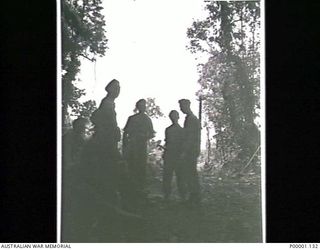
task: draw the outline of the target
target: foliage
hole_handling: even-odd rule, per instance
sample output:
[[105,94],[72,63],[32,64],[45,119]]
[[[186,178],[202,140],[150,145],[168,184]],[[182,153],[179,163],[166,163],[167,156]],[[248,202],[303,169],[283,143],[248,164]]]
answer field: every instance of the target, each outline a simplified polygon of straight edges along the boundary
[[146,101],[146,112],[149,117],[154,118],[159,118],[164,116],[164,115],[161,110],[159,106],[156,104],[155,99],[156,98],[147,98]]
[[[148,144],[148,158],[149,164],[153,169],[153,171],[156,171],[159,167],[161,160],[162,151],[159,148],[160,143],[161,145],[161,141],[156,141],[155,139],[151,139]],[[147,115],[151,118],[155,118],[157,119],[164,116],[160,108],[161,107],[157,105],[155,101],[155,98],[147,98],[146,101],[146,111]]]
[[72,110],[72,113],[76,116],[80,116],[86,118],[90,118],[91,115],[97,108],[96,102],[93,100],[88,100],[88,101],[81,103],[77,101],[78,102],[73,102],[75,103],[71,106]]
[[244,2],[236,1],[232,2],[222,1],[211,1],[206,4],[206,8],[209,14],[205,20],[195,21],[187,32],[190,42],[189,50],[193,53],[210,55],[208,61],[204,64],[199,65],[199,69],[200,77],[199,81],[201,88],[197,95],[203,100],[203,111],[206,117],[206,127],[213,127],[216,133],[214,137],[217,151],[224,162],[231,161],[237,161],[243,165],[252,155],[256,149],[259,143],[259,132],[254,120],[258,116],[260,88],[259,90],[260,76],[259,54],[260,44],[259,34],[260,22],[260,6],[259,2]]
[[62,101],[64,118],[67,115],[68,107],[74,110],[76,106],[79,106],[78,99],[85,94],[84,91],[75,86],[76,77],[80,70],[81,60],[80,62],[81,57],[91,61],[95,61],[96,56],[103,56],[107,48],[107,41],[104,28],[105,24],[104,17],[101,13],[102,9],[102,0],[63,0],[62,3],[62,60],[62,85],[63,90]]
[[161,168],[163,165],[163,158],[162,160],[163,151],[160,145],[161,145],[161,140],[159,140],[151,139],[148,143],[148,162],[149,170],[151,170],[151,175],[158,175],[159,177]]

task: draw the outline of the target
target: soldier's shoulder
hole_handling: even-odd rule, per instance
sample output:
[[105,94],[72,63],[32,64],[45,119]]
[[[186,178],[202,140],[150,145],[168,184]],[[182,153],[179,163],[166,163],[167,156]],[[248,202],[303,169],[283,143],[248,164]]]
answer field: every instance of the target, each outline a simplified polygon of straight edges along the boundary
[[126,125],[127,124],[128,124],[132,122],[132,118],[133,120],[134,118],[133,119],[134,115],[132,115],[128,117]]
[[151,119],[147,114],[143,113],[139,115],[139,119],[143,122],[145,123],[152,124],[152,120]]
[[104,98],[103,98],[100,104],[99,108],[102,109],[111,109],[115,106],[114,102],[113,102],[106,97]]
[[107,99],[105,96],[101,101],[99,107],[99,108],[104,105],[107,101]]
[[142,112],[141,117],[145,118],[143,119],[151,120],[151,118],[145,113],[143,113]]
[[193,113],[190,115],[192,118],[193,119],[198,120],[198,117],[194,114]]
[[194,123],[199,123],[199,121],[200,121],[196,115],[192,114],[190,118],[190,120]]
[[179,125],[175,128],[175,131],[180,134],[182,134],[184,130],[184,128]]
[[177,124],[173,124],[169,126],[169,128],[168,126],[166,130],[170,132],[177,133],[182,131],[184,129],[179,125]]
[[129,116],[127,122],[127,124],[130,124],[130,126],[133,124],[137,123],[139,119],[140,118],[136,115],[138,114],[134,114],[134,115]]
[[172,130],[173,126],[173,124],[172,124],[166,128],[165,131],[168,131]]
[[192,113],[190,114],[186,117],[186,121],[198,121],[198,118]]
[[128,117],[130,118],[127,119],[131,120],[135,120],[139,119],[139,114],[134,114]]

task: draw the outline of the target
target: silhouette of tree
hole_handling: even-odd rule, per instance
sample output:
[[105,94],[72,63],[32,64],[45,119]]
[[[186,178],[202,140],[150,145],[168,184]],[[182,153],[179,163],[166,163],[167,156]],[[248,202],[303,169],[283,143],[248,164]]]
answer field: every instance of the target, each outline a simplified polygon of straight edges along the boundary
[[64,118],[67,116],[68,107],[75,108],[75,106],[80,105],[77,100],[86,93],[81,89],[75,86],[76,77],[80,70],[81,58],[84,58],[94,62],[97,56],[103,56],[107,48],[107,41],[104,28],[105,24],[104,17],[101,13],[102,9],[102,0],[63,0],[61,4],[62,8],[61,20],[62,22],[62,84],[63,90],[62,101]]
[[213,126],[216,133],[215,137],[218,150],[224,155],[228,153],[230,159],[234,158],[238,159],[242,163],[246,162],[254,152],[259,142],[258,130],[254,122],[255,119],[258,115],[257,111],[260,107],[259,101],[260,93],[259,85],[260,81],[260,67],[259,63],[260,57],[259,53],[260,45],[259,33],[260,25],[260,2],[241,2],[209,1],[206,5],[209,15],[205,20],[195,21],[187,31],[187,35],[190,40],[189,50],[193,53],[207,54],[209,58],[205,64],[199,65],[200,78],[199,81],[201,88],[198,94],[203,100],[203,111],[208,117],[207,126]]

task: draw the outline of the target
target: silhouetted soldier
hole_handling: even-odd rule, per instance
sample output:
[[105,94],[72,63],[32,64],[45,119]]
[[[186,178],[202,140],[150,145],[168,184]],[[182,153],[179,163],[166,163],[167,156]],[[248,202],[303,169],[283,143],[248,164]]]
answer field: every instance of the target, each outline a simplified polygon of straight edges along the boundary
[[119,174],[118,169],[121,156],[117,146],[120,139],[120,130],[117,125],[114,100],[119,96],[120,90],[119,82],[113,79],[105,88],[108,93],[101,103],[98,109],[92,113],[91,120],[94,126],[93,134],[86,144],[81,159],[81,166],[79,169],[77,184],[78,192],[72,199],[74,204],[72,219],[73,219],[73,227],[67,233],[71,239],[77,242],[89,242],[102,240],[109,241],[120,236],[120,231],[111,228],[119,224],[119,219],[116,219],[115,212],[119,205],[118,193]]
[[114,79],[105,87],[107,94],[105,98],[103,98],[99,107],[92,115],[91,119],[95,127],[95,132],[92,137],[93,141],[93,147],[95,150],[93,153],[98,161],[96,165],[97,168],[95,174],[96,181],[99,183],[99,188],[103,188],[103,191],[108,198],[108,202],[117,203],[117,180],[119,163],[121,160],[121,155],[118,149],[118,143],[121,138],[120,130],[117,124],[115,108],[115,99],[120,95],[120,86],[118,81]]
[[123,136],[123,154],[128,163],[128,167],[130,175],[134,183],[135,189],[142,195],[145,187],[146,177],[147,151],[147,144],[148,140],[154,137],[154,133],[152,122],[150,118],[145,114],[146,108],[146,100],[140,99],[136,104],[136,109],[138,113],[129,117],[125,126]]
[[[117,80],[113,79],[105,88],[107,94],[105,98],[103,98],[101,102],[95,117],[94,116],[96,126],[95,127],[96,132],[102,140],[106,147],[107,145],[109,150],[111,148],[110,154],[119,154],[113,151],[118,151],[118,142],[120,141],[121,135],[120,130],[117,124],[116,114],[115,109],[115,104],[114,100],[119,96],[120,92],[120,86]],[[105,138],[107,140],[104,140],[101,138]]]
[[68,169],[72,167],[74,165],[79,162],[79,158],[84,145],[86,140],[86,130],[89,123],[90,122],[86,119],[82,117],[78,118],[72,122],[72,129],[65,134],[62,139],[63,143],[63,162],[64,168]]
[[87,119],[80,117],[73,121],[72,125],[72,129],[63,136],[62,140],[63,144],[62,145],[63,149],[62,154],[63,161],[62,182],[62,214],[63,236],[69,237],[72,230],[74,217],[77,210],[78,202],[77,196],[78,192],[77,188],[79,184],[79,180],[81,176],[80,170],[81,156],[85,147],[86,141],[86,130],[89,123]]
[[189,201],[193,204],[197,204],[200,200],[200,187],[198,178],[197,167],[197,159],[200,153],[200,123],[196,116],[193,113],[190,108],[190,101],[187,99],[180,99],[179,103],[181,111],[186,115],[184,123],[183,133],[184,135],[184,139],[182,151],[182,155],[181,157],[183,162],[183,166],[186,176],[186,180],[190,196],[189,197]]
[[62,151],[63,165],[62,179],[63,187],[63,200],[67,202],[70,201],[70,196],[72,196],[75,184],[77,181],[77,173],[79,169],[80,157],[86,142],[86,130],[89,123],[87,119],[80,117],[72,122],[72,129],[64,135],[62,139],[63,141],[63,153]]
[[166,128],[165,133],[165,149],[163,157],[164,162],[163,177],[163,188],[165,199],[169,199],[171,192],[171,184],[174,172],[175,172],[177,183],[178,189],[180,196],[184,201],[186,194],[185,180],[183,174],[184,174],[181,168],[181,159],[183,139],[183,129],[178,123],[179,118],[179,114],[176,110],[172,110],[169,114],[169,117],[173,124]]

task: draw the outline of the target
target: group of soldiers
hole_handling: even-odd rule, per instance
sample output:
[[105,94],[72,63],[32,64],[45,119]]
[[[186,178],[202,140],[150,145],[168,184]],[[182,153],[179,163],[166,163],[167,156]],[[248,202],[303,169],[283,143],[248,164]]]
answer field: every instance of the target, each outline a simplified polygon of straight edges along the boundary
[[[63,184],[62,219],[67,236],[75,227],[84,226],[83,230],[86,234],[89,228],[84,225],[91,224],[91,229],[106,213],[106,209],[118,211],[131,211],[135,208],[146,205],[146,186],[147,150],[148,141],[153,138],[155,133],[151,120],[146,113],[146,99],[141,99],[136,103],[135,114],[129,117],[123,130],[122,141],[122,153],[117,146],[121,140],[121,131],[117,123],[115,107],[115,99],[120,95],[120,83],[114,79],[105,88],[107,95],[101,102],[99,108],[92,113],[90,120],[93,125],[92,134],[88,140],[86,133],[89,121],[84,118],[78,118],[73,123],[73,128],[63,138]],[[197,159],[200,153],[200,122],[190,109],[190,101],[184,98],[178,102],[182,113],[186,115],[183,128],[178,124],[179,112],[173,109],[169,115],[172,123],[165,131],[165,142],[163,158],[163,189],[165,201],[169,199],[171,194],[171,184],[174,172],[176,176],[179,194],[183,202],[193,205],[200,204],[200,189],[197,171]],[[75,225],[75,221],[82,220],[81,224]]]

